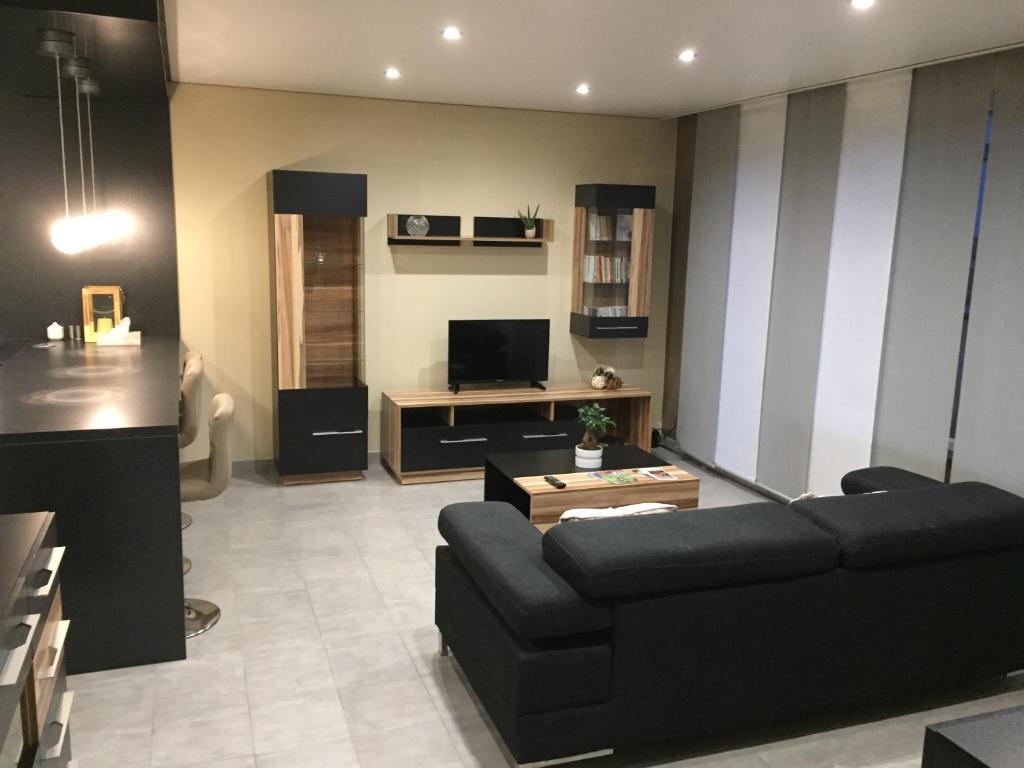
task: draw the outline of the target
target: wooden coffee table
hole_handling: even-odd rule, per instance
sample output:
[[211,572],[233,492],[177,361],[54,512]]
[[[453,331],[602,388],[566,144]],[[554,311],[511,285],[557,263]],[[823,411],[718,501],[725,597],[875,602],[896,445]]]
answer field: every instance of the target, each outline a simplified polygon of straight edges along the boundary
[[[575,467],[573,450],[552,450],[493,454],[486,456],[484,500],[507,501],[522,511],[538,529],[545,530],[555,524],[564,511],[575,508],[604,508],[644,502],[658,502],[672,504],[682,509],[694,508],[698,505],[699,481],[697,477],[674,466],[666,464],[664,460],[631,445],[610,445],[605,448],[601,470],[624,470],[644,468],[659,468],[671,475],[671,479],[653,479],[638,474],[636,483],[616,486],[589,474],[598,470]],[[546,475],[553,475],[567,484],[565,489],[556,489],[542,478]]]

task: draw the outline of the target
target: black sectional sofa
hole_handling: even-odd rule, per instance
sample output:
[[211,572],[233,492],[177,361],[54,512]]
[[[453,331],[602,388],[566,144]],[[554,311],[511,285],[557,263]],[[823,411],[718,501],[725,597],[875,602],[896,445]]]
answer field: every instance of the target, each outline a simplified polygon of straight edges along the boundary
[[731,730],[768,726],[823,712],[849,710],[1024,669],[1024,499],[986,484],[969,482],[946,485],[896,469],[876,468],[852,473],[843,480],[849,495],[782,504],[768,503],[559,525],[542,536],[513,506],[495,502],[454,504],[440,511],[439,529],[447,542],[436,551],[436,625],[517,761],[526,764],[661,740],[693,739]]

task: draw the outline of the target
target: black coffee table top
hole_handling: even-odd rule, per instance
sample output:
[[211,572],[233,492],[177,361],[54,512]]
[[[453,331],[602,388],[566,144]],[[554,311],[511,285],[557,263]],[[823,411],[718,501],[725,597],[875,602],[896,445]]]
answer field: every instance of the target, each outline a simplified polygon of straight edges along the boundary
[[928,726],[925,741],[925,753],[922,768],[952,768],[956,766],[985,766],[989,768],[1020,768],[1024,763],[1024,707],[1016,707]]
[[[545,475],[556,475],[592,471],[596,470],[576,467],[574,449],[562,449],[492,454],[486,456],[487,464],[509,478]],[[631,445],[609,445],[604,448],[602,465],[599,469],[629,469],[669,465],[666,461]]]

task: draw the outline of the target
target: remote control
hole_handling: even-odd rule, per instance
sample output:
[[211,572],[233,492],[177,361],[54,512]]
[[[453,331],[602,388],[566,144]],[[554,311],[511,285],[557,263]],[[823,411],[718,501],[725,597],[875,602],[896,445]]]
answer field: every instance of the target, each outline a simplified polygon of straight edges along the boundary
[[558,489],[563,489],[567,486],[564,482],[553,476],[549,475],[548,476],[544,476],[544,480],[554,487]]

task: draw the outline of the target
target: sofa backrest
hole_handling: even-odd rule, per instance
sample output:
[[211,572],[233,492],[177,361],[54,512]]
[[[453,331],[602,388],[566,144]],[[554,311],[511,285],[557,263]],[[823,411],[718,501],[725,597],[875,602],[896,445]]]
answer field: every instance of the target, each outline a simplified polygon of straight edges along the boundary
[[842,548],[841,562],[845,567],[858,568],[875,567],[1024,546],[1024,499],[1001,489],[979,482],[958,483],[863,495],[816,498],[795,502],[791,508],[834,536]]
[[838,564],[839,546],[834,537],[801,515],[780,504],[770,502],[715,509],[683,511],[646,516],[565,523],[553,527],[543,537],[544,560],[582,594],[594,600],[703,589],[805,576],[833,569]]

